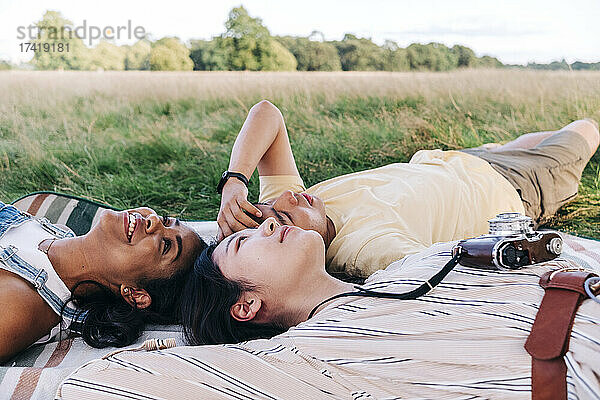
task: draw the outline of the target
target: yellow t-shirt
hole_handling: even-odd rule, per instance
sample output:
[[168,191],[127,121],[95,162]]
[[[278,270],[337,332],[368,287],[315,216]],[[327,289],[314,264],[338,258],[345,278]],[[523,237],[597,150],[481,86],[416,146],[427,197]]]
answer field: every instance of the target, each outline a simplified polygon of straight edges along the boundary
[[317,184],[305,190],[302,179],[296,176],[260,176],[260,202],[277,197],[286,190],[308,193],[320,197],[324,202],[327,215],[335,225],[336,235],[325,254],[329,272],[345,272],[352,275],[365,277],[406,255],[416,253],[437,242],[454,240],[481,235],[488,232],[488,220],[503,212],[525,212],[518,194],[512,185],[483,159],[458,151],[444,151],[438,150],[418,150],[408,163],[397,163],[378,168],[336,177]]

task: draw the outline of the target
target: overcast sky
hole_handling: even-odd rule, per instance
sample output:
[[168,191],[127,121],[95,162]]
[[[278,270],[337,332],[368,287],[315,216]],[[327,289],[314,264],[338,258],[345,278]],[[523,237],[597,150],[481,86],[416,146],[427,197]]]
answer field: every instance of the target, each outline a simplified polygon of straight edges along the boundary
[[[142,26],[156,38],[167,36],[177,36],[184,40],[199,38],[208,39],[223,32],[227,15],[231,8],[243,4],[252,16],[261,18],[272,34],[308,36],[313,30],[321,30],[327,40],[340,40],[346,32],[369,38],[379,44],[390,38],[403,47],[415,42],[427,43],[433,41],[448,45],[461,44],[470,47],[480,56],[485,54],[495,56],[505,63],[547,62],[556,60],[600,62],[600,0],[496,0],[446,0],[363,0],[215,0],[211,1],[195,0],[117,0],[89,1],[77,0],[0,0],[0,59],[9,59],[14,62],[28,60],[32,56],[20,52],[19,43],[26,41],[17,39],[17,26],[26,26],[40,19],[47,9],[58,10],[77,27],[85,21],[98,27],[125,25],[129,19],[134,26]],[[121,40],[117,44],[131,43],[133,41]]]

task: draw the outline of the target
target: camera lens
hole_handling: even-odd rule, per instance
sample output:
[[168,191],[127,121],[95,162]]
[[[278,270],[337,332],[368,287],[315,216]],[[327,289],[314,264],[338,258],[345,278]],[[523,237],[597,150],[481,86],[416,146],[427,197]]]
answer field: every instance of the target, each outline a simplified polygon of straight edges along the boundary
[[503,254],[503,260],[509,265],[513,265],[517,262],[516,249],[512,246],[508,246],[504,249]]
[[501,256],[501,260],[504,267],[511,269],[518,269],[526,265],[530,264],[529,256],[527,251],[517,249],[512,243],[507,245],[502,249]]

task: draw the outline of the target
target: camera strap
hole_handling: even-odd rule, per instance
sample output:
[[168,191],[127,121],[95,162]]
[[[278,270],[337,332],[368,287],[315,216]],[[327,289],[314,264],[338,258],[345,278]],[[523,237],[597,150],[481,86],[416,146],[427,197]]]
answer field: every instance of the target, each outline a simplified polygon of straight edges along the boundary
[[569,344],[573,322],[579,306],[590,294],[586,293],[587,283],[590,278],[598,277],[595,273],[582,269],[566,268],[548,272],[541,276],[539,283],[545,293],[536,316],[528,338],[524,346],[526,350],[532,357],[532,400],[567,400],[567,384],[566,380],[567,368],[564,357],[569,348]]
[[458,251],[453,257],[441,270],[424,283],[417,288],[411,291],[403,293],[394,293],[373,291],[359,286],[355,286],[356,291],[352,292],[345,292],[330,297],[324,300],[312,309],[307,319],[309,319],[315,314],[316,310],[324,304],[337,298],[354,296],[363,297],[370,297],[387,298],[401,300],[414,300],[426,294],[439,284],[454,268],[458,263],[464,252],[460,247]]

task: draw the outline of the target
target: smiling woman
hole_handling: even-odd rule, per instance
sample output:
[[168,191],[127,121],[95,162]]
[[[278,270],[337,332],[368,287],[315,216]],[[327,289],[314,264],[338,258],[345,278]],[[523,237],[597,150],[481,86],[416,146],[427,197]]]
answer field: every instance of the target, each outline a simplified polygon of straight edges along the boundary
[[0,361],[4,361],[31,344],[49,341],[63,329],[80,334],[87,343],[95,347],[128,345],[138,338],[146,323],[176,323],[180,289],[196,255],[205,247],[205,243],[190,229],[174,218],[160,217],[150,208],[139,208],[120,212],[104,210],[96,223],[87,234],[80,236],[0,202],[0,303],[5,305],[0,312]]

